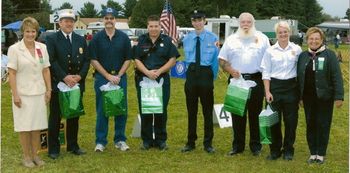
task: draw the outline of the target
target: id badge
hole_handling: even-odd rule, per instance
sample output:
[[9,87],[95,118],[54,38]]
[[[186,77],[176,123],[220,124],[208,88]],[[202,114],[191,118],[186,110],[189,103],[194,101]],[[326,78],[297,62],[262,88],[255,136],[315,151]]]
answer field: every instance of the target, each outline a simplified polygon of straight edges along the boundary
[[325,58],[323,57],[319,57],[318,60],[318,70],[323,70],[324,66],[324,64]]

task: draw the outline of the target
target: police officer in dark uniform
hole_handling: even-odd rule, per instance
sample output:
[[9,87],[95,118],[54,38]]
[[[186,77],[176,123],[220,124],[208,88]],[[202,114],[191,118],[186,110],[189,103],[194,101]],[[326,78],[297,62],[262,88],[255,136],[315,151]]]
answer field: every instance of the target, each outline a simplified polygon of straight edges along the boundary
[[[135,82],[137,90],[137,95],[139,102],[139,107],[141,118],[141,137],[143,141],[142,149],[147,150],[151,147],[156,146],[161,150],[167,149],[166,141],[167,139],[166,125],[167,119],[167,107],[170,96],[170,80],[168,72],[172,66],[174,66],[176,62],[176,58],[180,56],[175,46],[172,42],[172,39],[168,36],[161,34],[161,29],[159,17],[154,15],[150,15],[147,20],[147,25],[148,33],[140,36],[138,40],[138,44],[135,50],[135,61],[137,69],[135,73]],[[139,83],[143,80],[143,77],[147,77],[153,80],[159,81],[162,77],[165,80],[162,86],[163,92],[163,114],[146,115],[141,112],[141,95]],[[155,139],[153,139],[153,131],[155,134]],[[152,125],[154,119],[154,126]]]
[[[58,91],[57,84],[62,81],[71,88],[78,83],[81,90],[81,99],[82,99],[85,86],[85,79],[88,72],[90,62],[87,56],[86,48],[87,46],[85,39],[77,34],[73,32],[75,17],[74,11],[70,9],[64,9],[59,12],[59,22],[60,30],[47,38],[47,47],[50,59],[52,79],[52,84],[53,90],[50,105],[50,111],[48,133],[48,146],[49,150],[48,153],[50,158],[57,159],[60,153],[59,132],[60,127],[61,115],[59,104]],[[66,124],[67,152],[68,151],[76,155],[81,155],[86,153],[79,146],[77,142],[78,126],[79,117],[67,119]]]

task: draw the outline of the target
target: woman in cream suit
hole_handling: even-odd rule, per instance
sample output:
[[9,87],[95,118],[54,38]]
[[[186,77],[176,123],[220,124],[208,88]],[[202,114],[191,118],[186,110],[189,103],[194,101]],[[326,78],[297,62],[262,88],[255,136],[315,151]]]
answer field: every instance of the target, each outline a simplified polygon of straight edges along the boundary
[[47,115],[46,104],[50,101],[51,93],[51,84],[49,67],[50,65],[47,50],[45,45],[35,41],[39,28],[38,22],[34,18],[28,17],[23,20],[20,30],[23,34],[23,39],[10,47],[8,53],[9,61],[7,66],[9,73],[9,81],[12,93],[13,104],[14,130],[19,133],[20,143],[22,147],[24,158],[22,163],[26,167],[33,167],[36,165],[40,166],[44,164],[37,154],[38,150],[40,147],[40,130],[48,128],[47,119]]

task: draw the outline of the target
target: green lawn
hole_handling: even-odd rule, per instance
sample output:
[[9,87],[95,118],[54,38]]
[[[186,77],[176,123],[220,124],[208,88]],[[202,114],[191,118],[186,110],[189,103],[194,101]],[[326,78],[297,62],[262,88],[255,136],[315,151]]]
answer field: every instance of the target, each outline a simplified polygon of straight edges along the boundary
[[[285,161],[281,159],[274,161],[269,161],[265,159],[269,152],[269,147],[264,144],[261,156],[256,157],[252,156],[247,145],[244,154],[232,157],[225,155],[231,149],[232,129],[228,128],[220,129],[216,124],[213,145],[216,149],[216,153],[212,155],[205,153],[202,146],[203,134],[203,120],[201,112],[198,118],[198,134],[197,147],[194,152],[184,154],[180,152],[187,139],[187,115],[183,88],[184,80],[171,78],[171,97],[168,110],[168,140],[169,150],[162,152],[156,149],[145,151],[140,150],[141,139],[130,136],[138,112],[137,107],[137,101],[132,70],[128,71],[128,96],[129,112],[126,132],[131,150],[123,153],[113,147],[113,130],[114,124],[110,123],[107,149],[102,153],[95,153],[93,150],[95,146],[95,95],[93,89],[93,79],[90,73],[87,78],[87,88],[84,98],[85,110],[86,114],[80,120],[79,145],[88,152],[83,156],[75,156],[68,153],[63,149],[58,160],[49,159],[46,152],[41,153],[42,158],[46,161],[46,165],[40,168],[28,169],[21,166],[22,155],[17,133],[13,132],[13,121],[11,107],[11,96],[8,84],[2,85],[1,98],[1,172],[99,172],[270,172],[349,172],[349,137],[349,88],[348,83],[345,81],[345,101],[342,109],[335,109],[332,125],[330,140],[325,165],[309,165],[305,162],[309,156],[305,133],[305,120],[303,109],[300,109],[295,148],[295,156],[293,161]],[[222,103],[226,89],[226,76],[215,81],[215,103]],[[349,68],[349,47],[341,46],[344,61],[341,67],[345,70]],[[345,78],[349,79],[348,74],[343,74]],[[250,136],[247,132],[247,144]]]

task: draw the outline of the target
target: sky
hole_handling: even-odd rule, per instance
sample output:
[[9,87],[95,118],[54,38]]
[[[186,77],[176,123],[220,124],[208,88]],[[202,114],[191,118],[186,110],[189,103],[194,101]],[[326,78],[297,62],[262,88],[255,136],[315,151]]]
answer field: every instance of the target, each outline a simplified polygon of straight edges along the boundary
[[[324,12],[334,17],[336,16],[341,17],[341,18],[345,16],[346,11],[350,6],[350,0],[317,0],[319,3],[323,8],[323,12]],[[106,4],[107,0],[69,0],[71,1],[63,0],[50,0],[53,9],[58,8],[65,2],[69,2],[73,7],[76,10],[80,10],[86,2],[94,2],[95,6],[96,9],[100,10],[101,8],[101,4]],[[122,5],[125,1],[126,0],[114,0]]]

